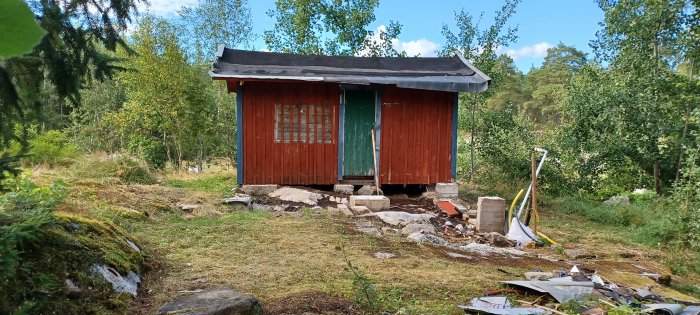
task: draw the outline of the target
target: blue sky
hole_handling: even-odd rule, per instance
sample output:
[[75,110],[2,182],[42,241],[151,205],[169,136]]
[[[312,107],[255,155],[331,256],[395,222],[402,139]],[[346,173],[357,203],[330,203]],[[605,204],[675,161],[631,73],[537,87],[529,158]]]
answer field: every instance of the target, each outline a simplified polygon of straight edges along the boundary
[[[511,24],[518,26],[518,41],[508,47],[503,47],[501,51],[511,56],[520,70],[526,72],[533,66],[540,66],[547,48],[561,42],[574,46],[585,52],[591,52],[588,44],[599,28],[598,24],[603,18],[603,13],[592,0],[523,0],[518,7],[516,13],[511,20]],[[443,23],[454,29],[454,12],[463,8],[477,17],[482,10],[485,14],[482,25],[487,26],[491,24],[494,12],[504,3],[500,0],[440,0],[422,1],[380,0],[380,5],[375,12],[376,20],[370,27],[375,30],[383,25],[388,25],[390,20],[398,21],[403,25],[402,32],[395,46],[404,49],[411,55],[419,53],[423,56],[434,56],[434,51],[442,46],[444,39],[441,33]],[[257,49],[265,48],[261,35],[264,31],[273,28],[274,20],[267,16],[266,11],[274,8],[274,0],[249,0],[253,22],[254,33],[259,35],[253,46]],[[170,16],[183,5],[194,5],[198,0],[151,0],[150,11],[158,15]]]

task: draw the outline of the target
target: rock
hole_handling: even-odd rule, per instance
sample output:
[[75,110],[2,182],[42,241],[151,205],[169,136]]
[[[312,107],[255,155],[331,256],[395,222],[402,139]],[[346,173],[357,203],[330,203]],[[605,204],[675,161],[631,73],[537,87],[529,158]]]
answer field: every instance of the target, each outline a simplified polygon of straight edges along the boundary
[[70,227],[72,232],[75,232],[79,230],[81,226],[80,225],[80,224],[72,222],[70,222]]
[[608,200],[602,202],[606,205],[610,206],[625,205],[629,205],[630,201],[628,196],[621,195],[611,196]]
[[402,200],[409,199],[409,196],[406,194],[396,194],[391,196],[392,199],[397,199]]
[[353,185],[335,184],[333,190],[335,192],[344,194],[348,195],[352,195],[354,192],[354,187]]
[[262,309],[259,302],[256,298],[240,294],[233,290],[226,288],[210,288],[202,291],[176,298],[175,300],[160,307],[156,314],[158,315],[175,314],[208,315],[255,315],[262,314]]
[[528,255],[524,251],[513,248],[500,248],[491,246],[487,244],[471,243],[463,246],[459,246],[460,249],[466,251],[476,253],[482,256],[492,254],[499,254],[515,256],[519,256]]
[[70,294],[72,294],[81,293],[82,291],[73,281],[72,279],[65,279],[66,286],[69,293]]
[[351,206],[350,209],[354,214],[362,214],[371,213],[370,209],[364,206]]
[[253,203],[251,208],[255,211],[268,211],[273,207],[265,205],[256,203]]
[[[377,190],[376,186],[370,185],[364,185],[358,190],[357,194],[360,195],[375,195],[377,194]],[[381,188],[379,191],[381,195],[382,193]]]
[[447,252],[446,254],[451,257],[455,258],[470,259],[474,259],[474,257],[473,256],[465,255],[457,253],[451,252]]
[[645,276],[653,280],[657,283],[666,286],[670,286],[672,280],[671,275],[665,274],[667,275],[664,275],[656,273],[642,273],[641,276]]
[[111,284],[114,291],[117,292],[126,292],[134,296],[137,296],[138,285],[141,281],[139,275],[131,271],[127,273],[126,277],[122,276],[118,271],[111,267],[101,264],[95,264],[91,267],[90,271],[94,274],[102,276],[105,280]]
[[574,249],[564,249],[564,252],[569,258],[574,259],[578,259],[595,258],[595,255],[589,253],[586,249],[580,248],[576,248]]
[[282,206],[283,205],[279,205],[274,207],[273,206],[273,211],[278,212],[282,212],[286,210],[287,208],[287,206],[286,205]]
[[367,220],[362,219],[355,222],[355,226],[358,227],[373,227],[373,223]]
[[252,205],[252,201],[250,197],[248,196],[235,196],[237,197],[224,198],[223,203],[231,206],[245,208],[250,208]]
[[262,196],[267,195],[271,193],[276,190],[277,190],[278,186],[273,184],[274,185],[243,185],[241,189],[243,191],[247,194],[249,195],[256,196]]
[[384,234],[388,233],[401,234],[401,231],[398,229],[385,226],[386,227],[382,227],[381,230]]
[[337,207],[340,212],[347,216],[354,216],[354,214],[346,205],[341,203],[342,204],[338,204]]
[[414,214],[409,213],[400,211],[383,211],[381,212],[377,212],[367,215],[372,215],[377,217],[384,222],[388,224],[397,226],[402,226],[413,223],[426,223],[432,218],[436,216],[430,213]]
[[446,245],[449,243],[447,241],[441,238],[434,235],[429,234],[425,234],[421,232],[415,232],[417,233],[410,234],[407,238],[412,241],[422,243],[427,243],[442,246]]
[[341,203],[347,205],[349,202],[347,198],[341,198],[339,203]]
[[350,202],[349,204],[351,208],[354,206],[364,206],[373,211],[378,211],[390,208],[390,201],[387,197],[383,196],[359,195],[354,195],[349,198]]
[[320,194],[301,189],[288,187],[282,187],[268,194],[268,196],[280,199],[281,200],[286,201],[303,203],[311,206],[315,206],[320,199],[322,199],[322,195]]
[[377,228],[373,227],[357,227],[356,230],[362,233],[370,235],[375,237],[379,237],[382,235],[380,231]]
[[488,240],[491,245],[498,247],[512,247],[516,245],[516,242],[508,239],[504,236],[499,233],[495,232],[487,233],[484,237]]
[[139,247],[133,242],[127,239],[126,241],[129,246],[137,252],[140,253],[141,251]]
[[409,235],[418,232],[422,232],[430,234],[435,233],[436,233],[436,230],[434,226],[430,224],[418,224],[414,223],[412,224],[408,224],[404,227],[402,228],[401,233],[401,234],[405,235]]
[[201,207],[201,205],[193,204],[180,204],[179,206],[182,211],[189,213],[191,213],[196,209]]
[[396,257],[397,255],[392,253],[384,252],[375,252],[374,255],[375,258],[380,259],[388,259]]

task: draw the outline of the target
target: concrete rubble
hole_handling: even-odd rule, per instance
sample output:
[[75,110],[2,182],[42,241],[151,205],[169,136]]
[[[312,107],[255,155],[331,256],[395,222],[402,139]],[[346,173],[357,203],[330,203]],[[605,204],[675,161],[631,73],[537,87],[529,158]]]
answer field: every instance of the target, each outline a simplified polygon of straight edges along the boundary
[[313,206],[317,205],[317,203],[322,197],[322,195],[317,193],[302,189],[289,187],[278,188],[267,195],[271,197],[277,198],[283,201],[295,202]]
[[373,211],[378,211],[388,209],[390,206],[390,200],[386,196],[370,195],[354,195],[349,197],[349,204],[351,208],[354,206],[364,206]]
[[335,184],[333,190],[334,192],[348,195],[352,195],[354,192],[354,186],[352,185]]
[[[348,217],[354,222],[353,230],[374,237],[402,236],[414,242],[430,245],[451,248],[450,257],[466,259],[488,255],[498,255],[516,258],[529,255],[524,251],[514,248],[515,243],[496,231],[482,231],[475,224],[481,225],[482,229],[492,226],[496,230],[503,229],[503,218],[498,221],[496,217],[505,212],[504,199],[497,197],[479,198],[478,208],[470,211],[470,205],[457,198],[457,185],[452,183],[441,183],[427,189],[436,197],[431,199],[423,197],[410,197],[403,193],[387,196],[371,194],[376,193],[375,187],[368,185],[355,192],[353,185],[335,185],[332,192],[319,191],[311,188],[297,187],[273,186],[277,188],[265,196],[259,193],[271,187],[247,187],[247,191],[256,196],[238,195],[234,198],[252,198],[255,202],[250,201],[253,206],[272,211],[279,215],[295,215],[303,208],[325,211]],[[438,194],[452,198],[437,198]],[[486,222],[493,220],[498,222]]]

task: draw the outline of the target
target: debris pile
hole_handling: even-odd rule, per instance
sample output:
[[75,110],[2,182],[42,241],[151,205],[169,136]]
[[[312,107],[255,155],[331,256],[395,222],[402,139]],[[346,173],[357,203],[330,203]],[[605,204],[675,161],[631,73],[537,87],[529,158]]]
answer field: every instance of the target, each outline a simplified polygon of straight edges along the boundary
[[575,301],[579,309],[574,311],[578,314],[607,314],[606,308],[617,308],[626,307],[640,313],[678,315],[700,315],[700,306],[696,305],[685,306],[679,301],[665,298],[651,292],[649,288],[637,289],[622,286],[608,281],[593,270],[587,270],[574,266],[568,273],[562,270],[547,272],[538,271],[525,273],[526,280],[501,281],[512,290],[501,290],[491,291],[497,294],[508,292],[520,295],[530,294],[538,296],[532,302],[517,300],[521,305],[514,308],[506,296],[487,296],[472,299],[471,305],[457,305],[468,313],[479,314],[567,314],[560,310],[562,304]]

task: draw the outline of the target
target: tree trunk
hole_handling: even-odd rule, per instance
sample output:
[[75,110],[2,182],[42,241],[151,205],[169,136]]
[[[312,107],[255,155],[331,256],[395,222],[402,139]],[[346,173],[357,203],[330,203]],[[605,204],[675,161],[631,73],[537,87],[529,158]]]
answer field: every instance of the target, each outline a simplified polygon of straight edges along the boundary
[[653,170],[654,180],[655,190],[657,195],[661,195],[662,194],[662,190],[660,176],[660,163],[658,159],[654,161]]
[[[678,181],[680,178],[680,173],[682,166],[684,151],[684,144],[688,129],[689,124],[689,120],[691,113],[691,108],[690,103],[686,103],[686,108],[684,126],[681,139],[680,138],[679,151],[679,155],[676,173],[675,181]],[[694,72],[694,61],[691,60],[690,64],[691,68],[689,74],[690,79],[692,84]]]

